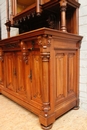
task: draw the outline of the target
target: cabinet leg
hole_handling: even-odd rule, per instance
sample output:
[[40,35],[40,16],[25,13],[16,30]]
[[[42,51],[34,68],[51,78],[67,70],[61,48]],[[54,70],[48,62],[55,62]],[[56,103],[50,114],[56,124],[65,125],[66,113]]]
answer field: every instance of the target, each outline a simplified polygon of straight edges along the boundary
[[49,125],[50,126],[45,126],[41,124],[41,128],[44,130],[50,130],[51,129],[53,124]]
[[77,100],[76,107],[75,105],[74,110],[78,110],[79,108],[79,100]]
[[46,117],[44,115],[40,115],[39,117],[40,125],[41,123],[41,128],[44,130],[50,130],[51,129],[53,124],[55,121],[55,113],[52,113],[52,114]]
[[0,94],[1,96],[1,91]]
[[72,109],[77,110],[79,109],[79,106],[76,106]]

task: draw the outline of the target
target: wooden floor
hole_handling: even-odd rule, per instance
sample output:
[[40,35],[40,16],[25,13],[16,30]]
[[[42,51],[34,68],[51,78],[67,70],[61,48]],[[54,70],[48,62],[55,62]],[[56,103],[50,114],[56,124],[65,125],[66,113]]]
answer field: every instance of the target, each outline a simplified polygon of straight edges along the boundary
[[[36,116],[32,113],[28,111],[12,101],[5,97],[6,96],[0,95],[0,130],[41,130],[38,117]],[[55,121],[55,122],[51,130],[87,130],[87,111],[79,109],[80,110],[72,110],[67,113]]]

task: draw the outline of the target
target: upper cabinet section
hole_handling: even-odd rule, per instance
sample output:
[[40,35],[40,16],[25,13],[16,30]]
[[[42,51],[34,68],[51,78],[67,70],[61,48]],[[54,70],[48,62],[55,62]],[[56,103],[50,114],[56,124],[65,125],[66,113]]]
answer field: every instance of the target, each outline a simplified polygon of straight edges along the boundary
[[34,0],[17,0],[17,13],[18,13],[22,11],[28,7],[29,6],[35,4],[36,1]]
[[33,30],[40,28],[45,27],[62,31],[67,33],[67,32],[71,33],[78,34],[78,17],[79,19],[78,13],[78,9],[80,5],[77,0],[11,0],[11,13],[9,18],[8,14],[9,15],[8,3],[9,5],[9,0],[7,0],[7,22],[6,20],[7,31],[9,31],[10,26],[19,28],[19,33],[22,33]]

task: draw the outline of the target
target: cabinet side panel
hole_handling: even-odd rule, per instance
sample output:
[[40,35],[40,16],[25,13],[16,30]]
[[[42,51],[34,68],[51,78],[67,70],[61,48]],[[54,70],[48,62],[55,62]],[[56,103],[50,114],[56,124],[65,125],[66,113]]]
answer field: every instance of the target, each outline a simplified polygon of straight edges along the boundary
[[67,65],[67,59],[66,54],[62,53],[56,53],[55,58],[55,73],[56,81],[55,79],[56,89],[56,100],[61,99],[67,96],[66,90],[67,86],[67,75],[66,71],[67,67],[66,69]]
[[75,53],[69,53],[68,56],[68,94],[73,93],[75,92],[74,88],[76,87],[76,60],[75,55],[76,57]]

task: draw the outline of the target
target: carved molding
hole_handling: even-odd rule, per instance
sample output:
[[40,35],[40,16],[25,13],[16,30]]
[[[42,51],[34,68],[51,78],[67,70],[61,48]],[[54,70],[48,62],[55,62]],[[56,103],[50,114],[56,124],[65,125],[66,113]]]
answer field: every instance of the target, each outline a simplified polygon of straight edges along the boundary
[[27,46],[25,42],[21,41],[21,49],[23,56],[23,60],[24,60],[27,65],[28,63],[28,51]]
[[41,35],[43,36],[38,36],[37,40],[38,38],[38,45],[42,46],[44,48],[42,49],[47,49],[47,47],[51,45],[51,40],[52,36],[50,35]]
[[5,45],[5,47],[10,49],[15,48],[19,48],[20,47],[18,43],[16,43],[10,44],[12,43]]
[[41,53],[42,62],[43,60],[44,62],[47,61],[48,62],[50,57],[50,53],[48,52],[44,53]]
[[50,110],[50,103],[48,101],[47,103],[43,103],[43,109],[45,117],[49,116],[48,115],[48,111]]

